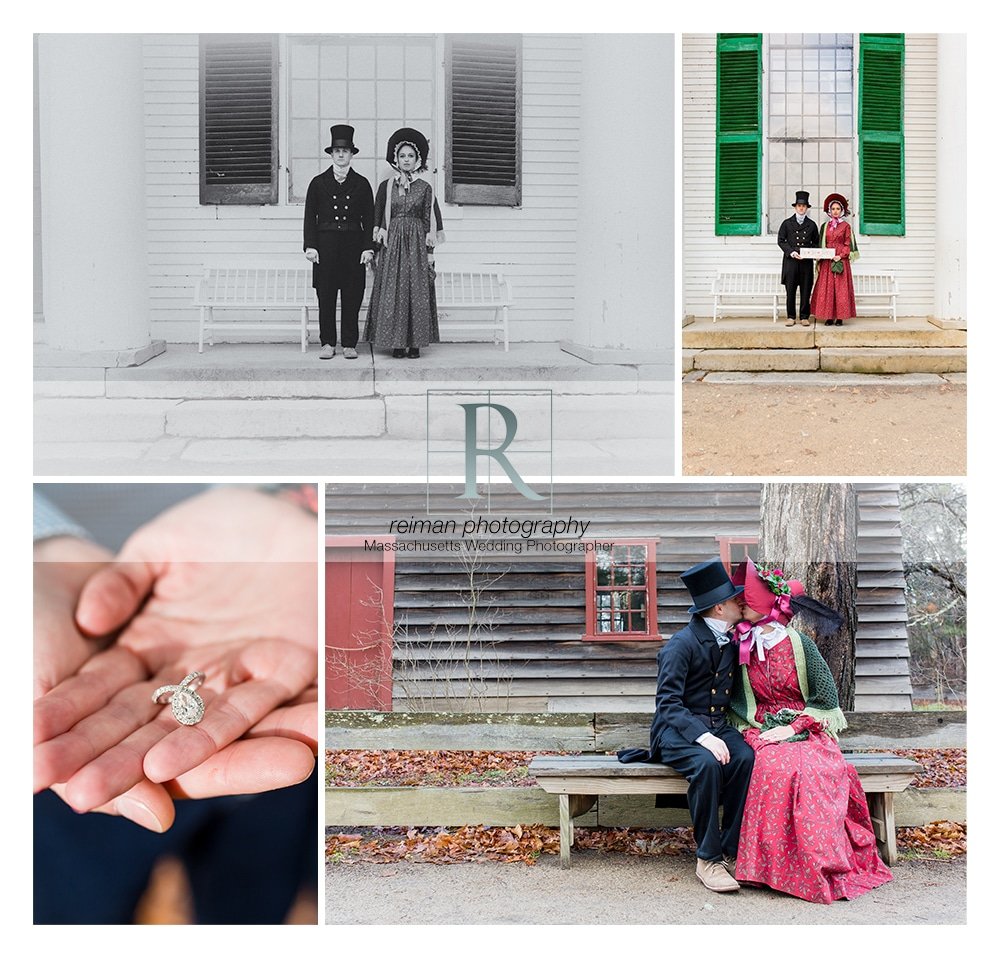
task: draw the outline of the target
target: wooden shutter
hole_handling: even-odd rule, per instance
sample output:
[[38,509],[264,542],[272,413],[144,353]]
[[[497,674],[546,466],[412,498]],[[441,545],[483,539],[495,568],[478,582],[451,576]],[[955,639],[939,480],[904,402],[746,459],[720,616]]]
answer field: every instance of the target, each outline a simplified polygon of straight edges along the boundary
[[200,54],[201,135],[200,140],[200,195],[202,204],[272,204],[277,202],[277,37],[269,35],[206,35],[201,37]]
[[859,130],[860,201],[859,205],[861,233],[884,235],[905,235],[903,74],[905,41],[903,34],[861,34],[859,40]]
[[446,145],[446,201],[453,203],[480,205],[520,206],[521,201],[521,83],[522,43],[519,35],[447,36],[446,41],[446,94],[447,100]]
[[717,34],[716,183],[716,235],[755,235],[760,233],[761,209],[762,121],[762,36],[758,34]]

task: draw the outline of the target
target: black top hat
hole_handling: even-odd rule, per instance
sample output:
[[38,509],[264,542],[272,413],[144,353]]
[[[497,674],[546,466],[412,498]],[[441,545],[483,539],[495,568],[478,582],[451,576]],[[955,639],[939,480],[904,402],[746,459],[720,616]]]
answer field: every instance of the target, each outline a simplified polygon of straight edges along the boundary
[[392,134],[388,141],[386,155],[386,161],[395,167],[397,150],[404,145],[411,145],[418,153],[416,172],[426,170],[429,151],[429,145],[425,136],[417,130],[412,128],[401,128]]
[[803,202],[810,209],[811,205],[809,201],[809,191],[801,191],[796,191],[796,198],[792,205],[793,207]]
[[680,575],[691,596],[694,604],[689,608],[688,613],[702,613],[717,604],[740,595],[744,590],[744,586],[735,586],[720,559],[713,559],[694,565]]
[[354,155],[360,151],[354,144],[353,140],[355,131],[353,126],[345,124],[338,124],[330,128],[332,144],[324,150],[327,154],[332,154],[332,151],[337,148],[343,148],[350,149]]

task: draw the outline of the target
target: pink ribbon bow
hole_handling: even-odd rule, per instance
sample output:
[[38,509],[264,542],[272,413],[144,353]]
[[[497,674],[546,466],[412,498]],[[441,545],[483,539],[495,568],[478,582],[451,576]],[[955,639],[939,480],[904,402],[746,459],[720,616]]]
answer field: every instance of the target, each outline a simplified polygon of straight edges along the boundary
[[739,647],[739,665],[748,665],[750,660],[750,652],[752,644],[752,632],[755,627],[780,621],[783,616],[787,622],[792,617],[791,596],[787,594],[782,594],[775,597],[771,610],[765,617],[753,623],[743,620],[735,626],[733,640]]

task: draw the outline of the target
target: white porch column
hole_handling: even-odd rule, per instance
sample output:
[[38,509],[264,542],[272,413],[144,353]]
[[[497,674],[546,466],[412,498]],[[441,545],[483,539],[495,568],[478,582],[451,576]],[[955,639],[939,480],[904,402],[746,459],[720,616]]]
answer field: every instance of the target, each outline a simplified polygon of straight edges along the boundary
[[964,324],[967,320],[966,277],[967,273],[966,220],[968,209],[966,165],[967,147],[966,112],[966,37],[962,34],[938,34],[937,39],[937,127],[936,230],[935,320]]
[[164,346],[151,344],[148,299],[144,173],[142,41],[139,35],[59,34],[38,37],[39,148],[41,165],[42,275],[46,343],[52,348],[83,353],[97,365],[124,365],[142,362]]
[[561,344],[563,349],[593,362],[668,363],[673,361],[674,316],[673,271],[674,204],[673,91],[673,37],[662,35],[586,35],[583,42],[579,192],[579,221],[576,250],[575,312],[572,339]]

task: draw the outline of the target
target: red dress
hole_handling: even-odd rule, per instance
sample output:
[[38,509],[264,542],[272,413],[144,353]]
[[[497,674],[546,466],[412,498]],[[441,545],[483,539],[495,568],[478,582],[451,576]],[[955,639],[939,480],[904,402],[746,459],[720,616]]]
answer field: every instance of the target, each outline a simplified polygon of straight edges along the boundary
[[[756,755],[744,813],[735,872],[736,880],[762,884],[805,900],[828,904],[837,899],[852,899],[891,880],[892,874],[879,857],[865,795],[855,769],[844,760],[836,743],[811,716],[801,715],[792,723],[796,732],[808,731],[808,739],[798,742],[764,742],[757,728],[745,729],[744,736]],[[763,663],[753,654],[747,670],[757,703],[755,720],[762,723],[766,713],[788,708],[799,712],[804,706],[790,640],[786,638],[769,650]]]
[[824,247],[833,248],[844,264],[844,273],[836,274],[831,271],[833,260],[820,260],[811,298],[811,311],[814,318],[821,320],[854,318],[857,314],[850,259],[851,247],[851,226],[843,219],[835,227],[830,221],[826,225]]

